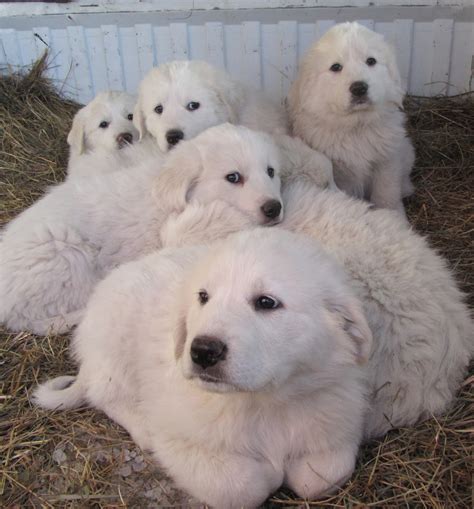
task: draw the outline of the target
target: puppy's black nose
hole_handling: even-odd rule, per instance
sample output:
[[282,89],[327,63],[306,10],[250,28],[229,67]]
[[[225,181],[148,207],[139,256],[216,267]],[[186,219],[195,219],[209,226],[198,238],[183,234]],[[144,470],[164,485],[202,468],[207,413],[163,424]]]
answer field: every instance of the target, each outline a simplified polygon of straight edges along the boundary
[[172,145],[176,145],[181,140],[185,137],[183,131],[177,129],[173,129],[166,132],[166,138],[169,144]]
[[200,366],[204,369],[215,365],[220,361],[225,360],[227,352],[227,346],[221,340],[203,336],[194,338],[191,347],[191,358],[194,363]]
[[360,81],[355,81],[357,82],[353,82],[350,86],[349,89],[352,95],[356,97],[362,97],[367,94],[368,89],[368,85],[366,82]]
[[124,133],[120,133],[116,138],[119,145],[122,146],[126,144],[133,144],[133,136],[131,133],[127,132],[122,132]]
[[261,209],[264,215],[269,218],[273,219],[279,216],[279,215],[281,211],[282,207],[281,203],[277,200],[269,200],[262,205]]

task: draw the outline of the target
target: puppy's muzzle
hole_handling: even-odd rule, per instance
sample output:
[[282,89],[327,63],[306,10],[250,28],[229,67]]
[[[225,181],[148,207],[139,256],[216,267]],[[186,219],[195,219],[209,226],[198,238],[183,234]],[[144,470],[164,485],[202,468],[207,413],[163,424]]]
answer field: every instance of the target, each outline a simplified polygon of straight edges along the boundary
[[117,137],[116,140],[120,149],[127,145],[132,144],[133,144],[133,136],[131,133],[127,132],[122,132],[124,133],[120,133]]
[[166,132],[166,139],[169,145],[173,146],[179,143],[184,137],[184,132],[180,130],[176,129],[173,129]]
[[204,369],[215,366],[217,363],[226,359],[227,351],[227,345],[218,339],[204,336],[194,338],[194,339],[191,345],[190,355],[193,363]]
[[267,201],[261,206],[261,210],[263,214],[267,219],[269,221],[277,219],[280,215],[282,208],[282,203],[277,200],[272,199]]
[[369,86],[366,82],[361,81],[357,81],[350,84],[349,90],[352,96],[352,101],[359,103],[367,101],[368,97],[367,94]]

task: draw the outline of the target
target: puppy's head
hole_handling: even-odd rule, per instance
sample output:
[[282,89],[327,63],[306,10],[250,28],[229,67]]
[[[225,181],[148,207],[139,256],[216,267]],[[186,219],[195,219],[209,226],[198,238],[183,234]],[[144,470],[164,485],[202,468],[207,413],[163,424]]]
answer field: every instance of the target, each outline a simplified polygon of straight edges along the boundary
[[386,103],[393,103],[400,105],[404,95],[394,53],[382,36],[356,23],[343,23],[332,28],[311,48],[303,60],[297,80],[293,85],[289,95],[290,110],[305,110],[320,115],[329,114],[342,115],[362,113],[373,110]]
[[238,85],[233,82],[227,74],[202,61],[175,61],[151,70],[140,84],[138,100],[134,115],[134,123],[143,137],[147,133],[155,138],[161,150],[165,152],[174,147],[182,140],[189,140],[206,129],[224,122],[236,122],[240,98],[238,91]]
[[304,380],[311,380],[311,391],[319,384],[323,386],[342,374],[347,366],[361,364],[367,360],[370,350],[372,336],[359,302],[353,295],[344,277],[343,270],[331,260],[312,239],[276,229],[257,229],[236,234],[224,241],[197,265],[186,283],[181,298],[185,311],[181,316],[181,326],[176,328],[176,357],[184,377],[194,381],[205,390],[218,392],[231,391],[261,391],[295,384],[294,389],[304,391]]
[[72,127],[67,139],[72,156],[77,156],[87,152],[93,152],[98,150],[111,151],[120,149],[138,140],[138,132],[133,123],[133,111],[136,100],[135,96],[122,92],[111,91],[98,94],[93,100],[79,111],[74,118]]
[[253,131],[245,127],[228,124],[221,124],[205,131],[194,139],[181,144],[169,154],[155,184],[154,195],[163,208],[182,212],[189,202],[207,204],[217,200],[223,201],[249,215],[257,225],[272,225],[282,220],[283,208],[280,191],[280,165],[278,149],[269,136],[263,133]]

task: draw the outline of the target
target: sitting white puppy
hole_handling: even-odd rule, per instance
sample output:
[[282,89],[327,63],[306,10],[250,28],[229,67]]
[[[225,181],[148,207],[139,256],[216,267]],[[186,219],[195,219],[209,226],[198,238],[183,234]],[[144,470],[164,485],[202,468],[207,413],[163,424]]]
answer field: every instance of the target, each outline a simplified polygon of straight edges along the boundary
[[[136,97],[127,93],[115,91],[101,92],[89,103],[78,111],[73,120],[72,126],[67,139],[70,149],[68,168],[68,176],[76,176],[93,175],[115,170],[127,151],[123,151],[118,156],[118,151],[131,145],[138,140],[138,132],[133,123],[133,112],[136,101]],[[110,163],[106,162],[109,155],[110,155]]]
[[347,284],[343,271],[311,239],[274,229],[259,229],[233,235],[219,245],[166,250],[120,267],[97,286],[73,340],[74,355],[81,366],[77,378],[68,376],[50,380],[38,388],[33,398],[37,404],[49,409],[70,408],[85,404],[98,408],[126,428],[141,447],[150,449],[180,487],[215,508],[256,507],[283,483],[302,497],[314,498],[337,488],[352,474],[362,433],[366,403],[363,365],[370,351],[371,335],[360,305]]
[[140,84],[137,103],[134,113],[134,122],[142,138],[148,134],[154,138],[164,153],[182,140],[190,139],[209,127],[226,122],[243,125],[250,128],[274,134],[283,134],[287,132],[287,120],[284,110],[271,102],[255,90],[250,89],[232,79],[228,74],[203,61],[174,61],[152,69],[145,77]]
[[396,209],[404,214],[401,198],[413,192],[409,177],[414,161],[414,150],[405,130],[405,114],[401,111],[403,92],[394,54],[382,36],[356,23],[344,23],[331,28],[309,51],[303,60],[297,77],[290,90],[288,97],[288,107],[293,133],[330,158],[334,166],[334,176],[337,186],[351,195],[369,200],[378,207]]
[[[185,210],[189,203],[205,205],[218,200],[227,204],[228,214],[234,216],[233,207],[244,214],[248,223],[269,225],[278,222],[283,216],[280,187],[278,150],[268,135],[228,124],[224,124],[208,130],[193,140],[184,143],[170,154],[160,172],[160,165],[152,161],[126,170],[85,179],[73,179],[53,188],[39,201],[6,226],[0,247],[0,321],[13,330],[27,329],[39,334],[64,331],[77,322],[95,284],[114,266],[136,258],[162,246],[160,231],[166,220]],[[209,234],[204,230],[202,241],[215,238],[218,232],[227,233],[223,226],[217,225]]]
[[284,193],[285,218],[280,227],[308,235],[320,242],[329,253],[344,266],[351,279],[353,288],[363,304],[374,338],[374,348],[368,364],[372,392],[371,407],[366,426],[367,437],[381,435],[393,427],[410,426],[420,420],[446,411],[460,386],[474,351],[474,327],[461,293],[447,267],[445,261],[430,248],[422,237],[411,230],[399,216],[388,210],[371,209],[368,204],[348,197],[340,192],[321,191],[313,186],[292,185]]

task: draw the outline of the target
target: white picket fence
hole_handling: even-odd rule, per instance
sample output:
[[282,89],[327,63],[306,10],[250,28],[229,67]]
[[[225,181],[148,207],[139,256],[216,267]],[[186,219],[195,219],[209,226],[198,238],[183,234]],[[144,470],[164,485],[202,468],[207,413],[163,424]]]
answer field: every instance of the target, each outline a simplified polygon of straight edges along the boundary
[[[296,72],[299,60],[310,44],[337,22],[355,20],[385,35],[395,46],[402,76],[409,92],[416,95],[456,94],[471,90],[474,45],[474,6],[413,7],[360,7],[326,8],[312,7],[241,9],[164,10],[158,9],[143,12],[143,3],[139,10],[124,12],[117,8],[124,3],[108,1],[118,12],[84,12],[79,5],[49,6],[45,13],[28,14],[27,10],[13,12],[0,3],[0,69],[4,70],[29,65],[48,48],[51,56],[50,76],[67,95],[81,102],[87,102],[99,91],[106,89],[136,91],[138,83],[151,67],[173,59],[203,59],[228,70],[232,75],[249,84],[263,89],[275,100],[283,99]],[[275,3],[282,6],[282,0],[268,0],[264,5]]]

